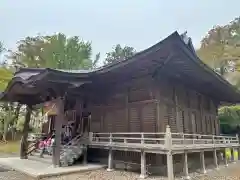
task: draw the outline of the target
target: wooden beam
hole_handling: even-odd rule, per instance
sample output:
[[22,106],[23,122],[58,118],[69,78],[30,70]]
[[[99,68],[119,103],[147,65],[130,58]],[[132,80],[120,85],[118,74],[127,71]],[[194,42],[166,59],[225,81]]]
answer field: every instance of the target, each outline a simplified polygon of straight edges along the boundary
[[64,119],[64,99],[62,97],[58,97],[56,100],[57,113],[57,117],[55,121],[55,145],[53,147],[53,157],[52,155],[53,164],[54,166],[59,167],[60,165],[60,156],[61,144],[61,140],[62,126]]

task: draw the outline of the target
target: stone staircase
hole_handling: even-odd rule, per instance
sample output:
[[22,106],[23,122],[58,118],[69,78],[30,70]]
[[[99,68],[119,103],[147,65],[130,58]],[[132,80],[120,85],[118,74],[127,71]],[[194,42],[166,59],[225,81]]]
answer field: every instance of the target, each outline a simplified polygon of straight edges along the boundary
[[71,145],[63,148],[61,154],[60,159],[60,163],[62,167],[70,166],[74,164],[74,162],[80,158],[83,154],[84,148],[85,148],[84,145],[79,144],[77,145]]
[[[60,157],[60,165],[63,167],[70,166],[74,164],[83,154],[84,150],[86,150],[86,139],[82,137],[84,136],[78,135],[74,138],[68,143],[67,144],[62,146],[61,148]],[[30,154],[29,155],[29,159],[37,161],[40,161],[47,164],[52,164],[52,155],[46,154],[43,155],[43,158],[40,158],[40,151],[37,149]]]
[[69,166],[73,165],[75,161],[79,159],[83,154],[84,150],[86,149],[86,145],[85,145],[83,136],[79,135],[77,136],[67,144],[62,147],[60,157],[60,163],[62,167]]

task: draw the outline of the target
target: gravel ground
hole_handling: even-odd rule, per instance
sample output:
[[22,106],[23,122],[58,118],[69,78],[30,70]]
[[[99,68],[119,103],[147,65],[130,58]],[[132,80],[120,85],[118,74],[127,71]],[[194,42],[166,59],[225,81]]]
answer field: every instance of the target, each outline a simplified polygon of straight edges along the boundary
[[[68,175],[55,177],[51,177],[42,179],[43,180],[135,180],[139,179],[139,174],[135,173],[120,171],[107,172],[106,170],[95,170],[97,171],[93,171]],[[219,170],[209,170],[207,174],[203,175],[195,173],[196,174],[191,174],[192,180],[215,180],[213,179],[222,180],[240,180],[240,162],[238,163],[229,165],[229,167],[228,168],[222,167],[221,166]],[[7,170],[2,167],[0,167],[0,180],[36,180],[23,174],[22,174],[15,171]],[[149,177],[151,178],[147,178],[147,180],[155,179],[156,180],[162,180],[167,178],[155,177]]]

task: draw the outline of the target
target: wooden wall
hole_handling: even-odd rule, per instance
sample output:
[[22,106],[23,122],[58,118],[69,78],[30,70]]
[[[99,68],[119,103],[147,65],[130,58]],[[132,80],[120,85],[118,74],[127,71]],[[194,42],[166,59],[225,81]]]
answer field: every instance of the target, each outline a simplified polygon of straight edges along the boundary
[[96,92],[98,97],[94,99],[90,100],[90,110],[92,114],[91,126],[90,130],[93,132],[164,132],[167,124],[171,126],[172,132],[198,133],[201,134],[219,134],[219,123],[216,118],[217,114],[217,104],[212,101],[211,99],[192,90],[187,88],[179,83],[162,78],[161,80],[154,79],[150,76],[136,79],[129,82],[109,85],[105,90]]
[[[166,125],[170,124],[172,132],[196,133],[205,134],[219,134],[219,124],[216,118],[217,106],[212,100],[187,88],[182,85],[172,81],[167,80],[163,78],[159,80],[154,79],[150,76],[146,77],[140,78],[127,82],[108,86],[101,89],[101,88],[91,96],[89,109],[92,114],[90,129],[91,132],[165,132]],[[119,161],[140,163],[140,154],[136,152],[115,151],[114,154],[114,159],[117,164]],[[147,154],[147,162],[153,166],[158,166],[164,164],[164,155]],[[98,159],[104,159],[108,157],[103,153],[98,153]]]

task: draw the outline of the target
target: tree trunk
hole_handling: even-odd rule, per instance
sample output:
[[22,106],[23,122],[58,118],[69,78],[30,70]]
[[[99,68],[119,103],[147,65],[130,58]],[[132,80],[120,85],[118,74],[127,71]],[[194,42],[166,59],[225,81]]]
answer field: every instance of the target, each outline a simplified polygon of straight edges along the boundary
[[22,105],[18,104],[15,110],[14,115],[15,116],[12,116],[12,112],[14,108],[13,105],[10,104],[7,110],[8,112],[7,118],[4,121],[4,130],[2,135],[3,141],[7,141],[7,137],[9,126],[9,125],[13,125],[16,120],[18,119],[21,106]]
[[21,140],[20,151],[20,158],[22,159],[26,159],[27,157],[27,153],[28,145],[27,141],[29,128],[29,123],[31,118],[32,108],[31,106],[27,106],[27,108],[25,109],[27,109],[25,117],[24,125],[23,130],[23,135]]
[[6,117],[5,116],[4,125],[3,140],[5,143],[7,140],[7,136],[10,119],[11,115],[11,113],[9,109],[8,112],[6,113],[8,113]]

